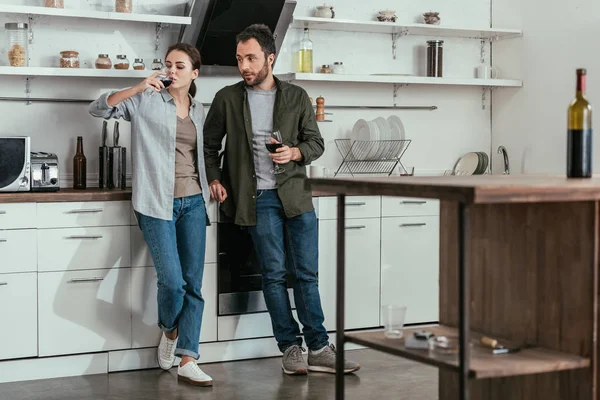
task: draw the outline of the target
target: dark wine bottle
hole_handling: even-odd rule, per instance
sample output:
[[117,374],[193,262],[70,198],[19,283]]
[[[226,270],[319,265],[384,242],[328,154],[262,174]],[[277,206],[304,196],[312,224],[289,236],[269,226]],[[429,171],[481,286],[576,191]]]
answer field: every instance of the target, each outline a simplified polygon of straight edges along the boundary
[[86,189],[86,158],[84,154],[83,149],[82,136],[77,136],[77,148],[76,153],[73,159],[73,189]]
[[567,153],[567,177],[572,178],[588,178],[592,176],[592,107],[585,97],[586,77],[586,69],[577,69],[577,83],[576,96],[568,109],[568,130]]

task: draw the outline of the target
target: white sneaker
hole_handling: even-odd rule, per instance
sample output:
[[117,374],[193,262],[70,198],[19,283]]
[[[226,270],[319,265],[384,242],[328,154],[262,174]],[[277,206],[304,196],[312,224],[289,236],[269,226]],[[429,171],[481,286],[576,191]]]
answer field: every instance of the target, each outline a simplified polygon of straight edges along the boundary
[[181,380],[197,386],[212,386],[213,384],[212,378],[201,370],[195,362],[191,361],[186,363],[183,367],[181,366],[178,367],[178,380]]
[[177,339],[171,340],[167,338],[163,331],[157,351],[157,357],[160,368],[164,370],[168,370],[172,367],[175,360],[175,351],[177,343]]

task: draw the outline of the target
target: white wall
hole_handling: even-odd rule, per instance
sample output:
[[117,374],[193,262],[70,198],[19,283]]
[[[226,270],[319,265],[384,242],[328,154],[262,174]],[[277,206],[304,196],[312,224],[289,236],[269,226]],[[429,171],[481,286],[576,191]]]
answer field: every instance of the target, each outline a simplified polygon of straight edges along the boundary
[[[469,151],[490,151],[490,108],[482,109],[481,88],[420,86],[400,87],[396,103],[400,105],[436,105],[437,111],[394,111],[403,121],[411,144],[404,157],[405,164],[416,166],[417,171],[441,171],[452,168],[457,158]],[[148,67],[153,56],[163,58],[167,45],[177,39],[178,27],[167,29],[161,37],[159,50],[155,50],[155,24],[34,17],[35,41],[31,49],[31,66],[57,66],[59,51],[67,49],[79,50],[83,66],[92,65],[98,53],[126,54],[131,62],[136,57],[145,58]],[[74,104],[2,102],[4,122],[0,127],[0,135],[32,135],[33,150],[55,152],[62,162],[62,176],[70,176],[76,136],[82,135],[88,160],[89,186],[96,184],[97,156],[102,121],[89,116],[86,104]],[[404,37],[398,41],[397,60],[392,60],[392,35],[342,32],[312,31],[315,66],[342,60],[348,73],[406,73],[424,75],[426,37]],[[437,11],[441,12],[442,24],[467,27],[490,26],[490,0],[431,0],[424,3],[410,2],[403,5],[383,0],[362,1],[347,0],[336,5],[337,18],[372,20],[379,9],[395,8],[400,22],[416,22],[423,11]],[[310,83],[302,85],[314,99],[321,94],[329,105],[393,105],[393,84]],[[137,83],[136,79],[38,78],[31,81],[32,97],[95,98],[107,89],[125,87]],[[370,110],[334,110],[333,123],[320,124],[327,148],[324,157],[315,163],[335,170],[341,160],[333,139],[348,137],[357,119],[391,115],[392,111]],[[444,72],[447,77],[472,77],[480,56],[480,44],[478,40],[458,39],[445,39]],[[185,0],[136,0],[136,12],[179,12]],[[301,33],[301,29],[290,29],[281,49],[275,73],[290,71],[294,45]],[[197,99],[209,103],[218,89],[237,80],[229,78],[200,78]],[[0,77],[0,96],[23,96],[26,79],[19,77]],[[113,1],[103,0],[65,0],[65,7],[109,9]],[[323,0],[299,0],[295,15],[311,16],[315,5],[321,5]],[[0,27],[6,22],[27,21],[24,15],[0,15]],[[0,0],[4,4],[40,5],[43,0]],[[121,123],[122,144],[130,146],[128,124]],[[4,39],[0,43],[0,65],[7,65],[6,46]]]
[[[509,153],[512,173],[535,173],[566,174],[567,108],[575,94],[575,69],[581,67],[587,68],[588,74],[587,95],[593,106],[600,90],[600,59],[597,54],[600,26],[598,22],[600,2],[593,0],[579,0],[572,2],[561,0],[529,1],[513,0],[495,0],[494,5],[494,23],[506,27],[523,28],[524,37],[513,43],[494,44],[494,64],[525,80],[521,90],[499,90],[493,96],[493,149],[501,144],[505,145]],[[599,141],[594,139],[594,171],[600,171]],[[500,163],[498,156],[495,162]]]

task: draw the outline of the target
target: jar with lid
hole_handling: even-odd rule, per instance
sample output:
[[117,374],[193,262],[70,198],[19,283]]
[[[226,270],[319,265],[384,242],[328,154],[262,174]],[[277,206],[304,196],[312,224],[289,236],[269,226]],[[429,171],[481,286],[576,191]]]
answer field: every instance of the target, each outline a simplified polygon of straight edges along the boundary
[[64,51],[60,52],[60,67],[63,68],[79,68],[80,66],[79,53],[76,51]]
[[126,56],[121,54],[116,56],[117,57],[117,61],[114,65],[115,70],[116,69],[125,70],[129,69],[130,64]]
[[427,43],[427,77],[443,77],[443,40],[428,40]]
[[332,69],[331,69],[330,65],[322,65],[320,69],[320,73],[330,74],[332,73]]
[[44,5],[45,7],[54,8],[64,8],[64,0],[44,0]]
[[28,24],[24,23],[6,23],[5,26],[7,42],[7,50],[9,65],[16,67],[23,67],[28,66]]
[[343,64],[343,62],[334,62],[334,64],[332,68],[332,73],[337,74],[345,74],[345,68]]
[[133,68],[135,70],[143,70],[145,69],[145,65],[142,58],[136,58],[134,59]]
[[115,8],[116,12],[127,13],[131,13],[132,11],[132,0],[116,0],[115,3]]
[[163,70],[164,66],[161,59],[154,59],[152,65],[151,64],[151,69],[157,71]]
[[112,68],[112,64],[111,60],[108,55],[109,54],[99,54],[98,57],[95,62],[95,67],[98,69],[110,69]]

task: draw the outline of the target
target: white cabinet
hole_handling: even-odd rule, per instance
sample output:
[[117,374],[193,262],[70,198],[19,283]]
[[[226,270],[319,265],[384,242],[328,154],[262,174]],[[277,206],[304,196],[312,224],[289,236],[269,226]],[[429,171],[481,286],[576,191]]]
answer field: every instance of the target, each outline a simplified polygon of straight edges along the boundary
[[38,229],[38,246],[39,258],[38,263],[39,271],[56,271],[106,268],[117,267],[130,267],[130,226],[125,226],[106,227],[71,228],[61,229]]
[[0,230],[7,229],[20,229],[35,228],[37,223],[36,216],[36,203],[12,203],[8,204],[4,203],[0,203]]
[[383,218],[381,230],[381,305],[388,305],[393,304],[407,306],[406,323],[417,323],[439,321],[439,216],[427,216],[425,217],[407,217]]
[[[346,220],[346,241],[345,328],[351,329],[375,327],[379,326],[380,295],[380,218]],[[337,220],[319,220],[319,285],[322,303],[325,315],[325,326],[327,330],[336,330],[336,253],[337,237],[336,232]]]
[[426,216],[439,215],[439,200],[432,199],[383,196],[381,208],[382,217],[414,216]]
[[38,274],[39,344],[39,355],[43,356],[104,351],[131,348],[131,268],[114,268],[109,269],[82,271],[46,272]]
[[5,273],[37,272],[37,255],[37,233],[35,229],[24,229],[22,230],[0,230],[0,274]]
[[108,201],[104,202],[73,202],[51,203],[38,203],[37,207],[38,219],[37,228],[43,228],[79,227],[98,226],[121,226],[130,224],[130,202],[126,201]]
[[[150,347],[158,346],[161,333],[157,325],[158,318],[157,297],[157,279],[154,267],[132,268],[132,332],[133,348]],[[217,340],[217,306],[216,302],[217,280],[217,264],[205,264],[202,294],[205,301],[205,305],[200,336],[200,342],[211,342]]]
[[37,356],[38,351],[37,340],[37,273],[27,273],[23,274],[10,274],[0,275],[0,321],[2,321],[2,329],[0,329],[0,360],[5,359],[31,357]]
[[[348,196],[345,201],[346,207],[345,206],[346,219],[365,218],[379,218],[381,213],[381,196]],[[337,197],[333,196],[329,197],[319,197],[317,203],[317,215],[320,220],[333,219],[337,219]]]

